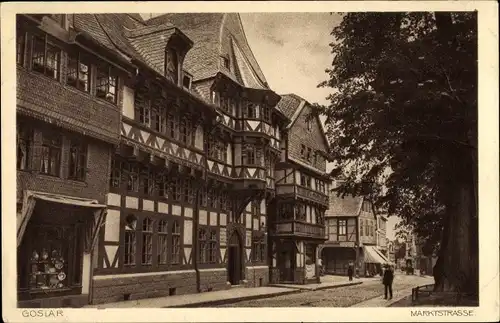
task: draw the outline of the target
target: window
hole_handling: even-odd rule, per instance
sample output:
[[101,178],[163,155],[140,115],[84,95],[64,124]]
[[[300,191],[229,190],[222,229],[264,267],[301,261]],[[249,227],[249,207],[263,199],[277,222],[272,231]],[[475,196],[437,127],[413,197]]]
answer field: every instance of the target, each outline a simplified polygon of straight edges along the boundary
[[20,65],[24,65],[25,45],[25,32],[21,31],[22,30],[17,30],[16,35],[16,63]]
[[263,117],[265,121],[270,122],[271,122],[271,111],[272,111],[270,106],[264,105],[263,108]]
[[80,282],[80,266],[71,261],[75,254],[74,231],[72,227],[56,225],[37,225],[32,228],[30,233],[24,236],[31,238],[28,257],[29,260],[27,272],[23,270],[27,277],[20,277],[23,281],[28,283],[26,287],[31,291],[41,291],[46,293],[52,291],[63,290],[73,287],[75,283]]
[[228,57],[227,56],[223,56],[222,59],[223,66],[227,69],[231,70],[230,69],[230,61]]
[[153,227],[153,223],[151,219],[146,217],[143,221],[142,226],[142,264],[145,265],[151,265],[152,263],[152,247]]
[[205,207],[207,206],[207,189],[204,187],[203,187],[199,189],[200,191],[200,206]]
[[70,179],[82,181],[85,180],[86,175],[87,157],[87,145],[82,142],[72,139],[70,148],[69,167],[69,172],[68,176]]
[[312,129],[312,119],[308,118],[306,118],[306,127],[308,131],[311,131]]
[[110,66],[97,66],[96,89],[96,95],[97,97],[108,101],[115,104],[117,103],[117,89],[118,77],[115,73]]
[[247,102],[246,107],[246,108],[244,111],[244,117],[252,119],[259,118],[259,106],[251,102]]
[[122,162],[113,158],[112,163],[111,170],[110,183],[110,187],[117,188],[121,187],[120,186],[121,180],[121,175],[123,166]]
[[173,113],[169,113],[167,117],[167,135],[171,138],[177,140],[178,140],[179,128],[179,119],[178,115]]
[[307,175],[303,174],[300,175],[301,185],[309,188],[311,187],[311,177]]
[[31,128],[27,127],[27,125],[23,123],[19,123],[16,128],[17,132],[17,169],[21,170],[25,170],[29,168],[29,160],[31,144],[33,139],[33,133]]
[[191,87],[191,77],[187,75],[184,75],[183,80],[183,87],[187,89],[190,89]]
[[259,238],[258,238],[252,241],[252,248],[251,252],[252,256],[252,261],[255,262],[260,262],[265,260],[265,243],[263,239]]
[[183,143],[187,145],[191,145],[192,144],[191,139],[192,139],[192,135],[191,130],[192,130],[192,126],[188,119],[187,118],[183,118],[180,123],[180,139]]
[[132,192],[138,192],[139,182],[138,169],[137,165],[130,163],[128,165],[127,173],[128,171],[127,178],[127,191]]
[[152,170],[148,168],[143,168],[141,176],[142,178],[142,193],[146,195],[153,195],[154,191],[154,175]]
[[222,96],[220,98],[220,106],[223,111],[230,113],[230,98]]
[[365,224],[365,236],[370,236],[370,230],[368,220],[364,220]]
[[178,222],[174,220],[172,228],[172,233],[171,240],[172,238],[171,247],[171,263],[174,264],[179,264],[180,262],[180,226]]
[[43,140],[41,150],[41,156],[40,173],[55,176],[59,176],[60,172],[60,163],[62,144],[61,135],[53,133],[47,131],[43,135]]
[[256,150],[255,146],[251,145],[245,145],[243,150],[242,153],[242,164],[245,165],[256,165]]
[[338,234],[339,236],[343,235],[343,236],[347,235],[347,220],[338,220]]
[[168,244],[168,225],[167,221],[161,219],[158,223],[158,246],[157,251],[158,255],[157,258],[158,264],[162,265],[167,264]]
[[166,110],[167,109],[156,106],[154,106],[151,110],[151,119],[152,127],[155,131],[163,133],[165,133],[167,128]]
[[253,200],[251,204],[251,211],[253,215],[259,215],[261,212],[261,208],[260,201],[256,200]]
[[207,152],[210,158],[212,158],[220,161],[227,162],[227,143],[226,143],[219,139],[212,137],[211,136],[207,142]]
[[300,221],[305,221],[306,219],[306,208],[304,204],[300,203],[299,203],[297,204],[296,205],[296,210],[297,214],[296,219]]
[[168,198],[169,188],[169,183],[167,175],[163,174],[158,174],[156,177],[158,193],[158,196],[166,198]]
[[312,149],[308,147],[306,151],[306,160],[309,162],[313,161],[312,160]]
[[198,240],[199,250],[199,259],[198,259],[200,263],[206,263],[207,261],[208,246],[207,243],[207,235],[205,229],[200,229],[199,232]]
[[172,195],[172,199],[176,201],[180,201],[181,199],[182,187],[182,183],[181,179],[177,178],[175,178],[174,180],[173,178],[171,185]]
[[301,147],[301,149],[300,154],[302,158],[305,158],[306,152],[306,146],[302,144]]
[[166,56],[165,63],[166,61],[165,72],[165,76],[170,79],[170,80],[176,84],[178,84],[178,59],[177,52],[172,48],[168,48],[166,51]]
[[149,99],[139,103],[139,122],[149,127],[150,127],[151,123],[151,114],[150,101]]
[[212,230],[210,233],[210,239],[208,243],[208,262],[211,263],[216,263],[217,261],[217,234],[215,230]]
[[83,61],[80,52],[75,54],[68,54],[67,69],[67,85],[74,87],[82,91],[89,92],[90,88],[90,66],[87,62]]
[[193,204],[194,202],[194,192],[193,188],[192,181],[191,179],[185,179],[182,181],[183,185],[183,201],[189,204]]
[[47,36],[43,37],[35,36],[33,37],[32,52],[32,70],[43,74],[47,76],[57,80],[59,78],[60,49],[49,43],[48,44]]
[[137,220],[134,215],[129,215],[126,219],[124,245],[125,250],[124,251],[124,266],[130,266],[135,265],[136,261],[135,262],[136,254],[136,232]]

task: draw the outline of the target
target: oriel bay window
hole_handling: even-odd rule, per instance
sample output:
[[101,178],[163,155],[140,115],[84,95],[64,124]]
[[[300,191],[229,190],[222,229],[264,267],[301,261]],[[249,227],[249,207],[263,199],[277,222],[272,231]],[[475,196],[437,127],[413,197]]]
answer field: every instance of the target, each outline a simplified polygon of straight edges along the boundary
[[243,165],[253,165],[260,166],[260,155],[259,157],[260,152],[255,145],[249,144],[247,144],[243,146],[241,156]]
[[259,108],[260,109],[259,105],[256,104],[252,102],[246,102],[246,103],[243,110],[243,117],[246,118],[251,119],[255,119],[259,118],[260,114]]
[[75,53],[68,53],[67,70],[67,85],[74,87],[82,91],[89,92],[90,90],[90,64],[84,60],[80,52]]
[[87,144],[79,140],[73,139],[71,141],[69,163],[69,172],[68,177],[73,180],[84,181],[86,176],[87,162]]
[[305,204],[301,203],[297,203],[296,206],[296,220],[302,221],[306,221],[306,208]]
[[62,145],[62,138],[60,134],[46,130],[43,133],[43,138],[41,150],[40,169],[40,173],[49,175],[54,176],[59,176],[60,172],[60,164]]
[[31,66],[32,70],[43,74],[51,78],[55,79],[59,79],[60,59],[61,51],[58,47],[48,42],[48,38],[46,34],[45,36],[33,36],[32,41],[32,53]]
[[97,66],[96,87],[96,95],[97,97],[108,101],[114,104],[118,103],[117,102],[117,91],[118,77],[115,71],[108,65],[100,64],[102,65]]
[[289,202],[279,203],[279,212],[278,216],[279,220],[286,220],[293,219],[294,217],[294,204]]

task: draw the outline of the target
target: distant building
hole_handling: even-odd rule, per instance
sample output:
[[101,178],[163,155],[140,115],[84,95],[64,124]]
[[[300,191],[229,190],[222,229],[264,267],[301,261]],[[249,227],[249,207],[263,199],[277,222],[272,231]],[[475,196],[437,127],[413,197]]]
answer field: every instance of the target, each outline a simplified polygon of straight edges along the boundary
[[[351,196],[339,197],[336,192],[330,193],[329,208],[326,212],[325,217],[326,231],[328,239],[323,245],[321,249],[321,256],[326,273],[341,275],[346,275],[349,263],[353,264],[357,273],[362,276],[369,276],[380,272],[381,265],[389,261],[379,247],[386,248],[385,239],[385,233],[377,232],[377,221],[378,217],[375,212],[372,203],[363,197],[355,197]],[[384,240],[381,244],[378,238],[384,235]]]
[[376,233],[377,243],[377,247],[386,257],[388,256],[387,249],[387,230],[386,232],[387,224],[387,216],[383,214],[380,214],[377,218],[377,228]]
[[387,255],[388,259],[390,262],[395,264],[396,263],[395,258],[395,241],[391,240],[388,238],[386,238],[387,250]]

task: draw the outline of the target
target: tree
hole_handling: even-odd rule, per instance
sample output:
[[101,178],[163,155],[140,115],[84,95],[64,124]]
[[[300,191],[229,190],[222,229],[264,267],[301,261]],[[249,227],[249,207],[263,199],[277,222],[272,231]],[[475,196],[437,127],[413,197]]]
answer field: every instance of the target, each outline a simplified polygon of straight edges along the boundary
[[475,12],[448,13],[444,12],[348,13],[332,32],[335,39],[332,43],[333,64],[327,71],[329,79],[319,85],[336,89],[329,97],[330,104],[325,107],[316,105],[316,110],[326,116],[327,135],[331,144],[331,153],[337,161],[332,176],[341,175],[347,180],[337,188],[338,194],[369,195],[378,207],[385,209],[388,214],[400,216],[404,225],[411,227],[418,236],[427,240],[428,248],[438,249],[439,260],[435,272],[437,289],[478,294],[477,150],[477,16]]

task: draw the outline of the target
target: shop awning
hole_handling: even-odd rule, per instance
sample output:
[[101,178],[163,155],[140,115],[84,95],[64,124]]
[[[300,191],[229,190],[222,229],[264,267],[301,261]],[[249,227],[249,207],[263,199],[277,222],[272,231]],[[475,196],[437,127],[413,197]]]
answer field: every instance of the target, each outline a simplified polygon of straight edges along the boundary
[[374,247],[373,249],[383,260],[384,258],[384,262],[388,264],[392,264],[392,263],[380,250],[376,247]]
[[104,220],[106,209],[106,205],[100,204],[96,200],[86,199],[55,194],[26,190],[24,194],[23,203],[21,212],[17,214],[17,246],[19,247],[22,241],[27,225],[29,222],[33,213],[37,200],[41,200],[53,203],[62,204],[87,208],[90,210],[89,215],[93,215],[92,221],[88,221],[88,226],[86,232],[85,248],[87,252],[90,252],[96,244],[99,230]]
[[365,263],[369,263],[384,264],[389,262],[386,259],[382,258],[375,246],[364,246],[364,261]]

